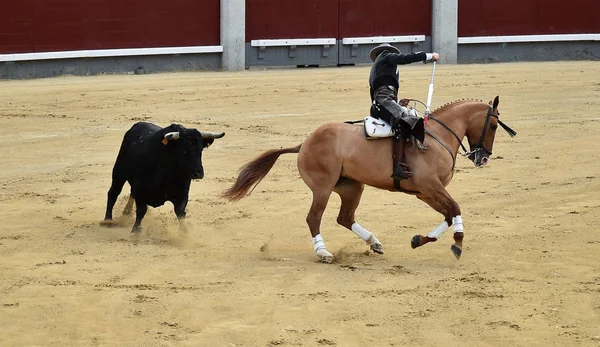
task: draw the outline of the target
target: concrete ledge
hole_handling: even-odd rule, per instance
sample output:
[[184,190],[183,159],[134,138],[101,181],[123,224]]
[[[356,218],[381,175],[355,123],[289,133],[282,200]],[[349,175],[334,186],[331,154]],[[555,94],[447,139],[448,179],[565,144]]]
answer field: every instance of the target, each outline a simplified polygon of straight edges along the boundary
[[336,45],[336,38],[316,38],[312,39],[271,39],[251,40],[251,47],[270,47],[293,46],[305,46],[328,45]]
[[572,61],[583,60],[600,61],[600,41],[565,41],[563,42],[522,42],[500,43],[462,44],[458,46],[458,63],[482,63],[513,62],[560,61]]
[[67,75],[88,76],[106,74],[146,74],[163,72],[217,70],[221,69],[221,59],[222,53],[183,54],[173,54],[109,57],[33,60],[0,62],[0,79],[18,79],[41,78]]
[[[363,42],[362,38],[347,38],[346,42],[351,42],[350,39],[362,39],[353,41],[357,43],[343,43],[344,39],[338,40],[338,66],[362,64],[372,64],[369,57],[370,50],[377,46],[379,43],[375,42],[361,43]],[[386,41],[404,53],[423,51],[431,52],[431,36],[423,36],[423,41],[421,41],[420,35],[410,36],[419,40],[417,42],[410,39],[403,41],[408,36],[395,36],[398,38],[397,42]]]
[[425,35],[408,35],[404,36],[382,36],[368,37],[364,37],[342,38],[342,44],[346,45],[363,44],[370,44],[393,43],[421,42],[425,42]]
[[458,37],[458,44],[471,44],[494,43],[512,43],[521,42],[525,43],[542,42],[555,42],[578,41],[600,41],[600,34],[560,34],[556,35],[522,35],[500,36],[489,36],[467,37]]
[[97,50],[58,51],[58,52],[25,53],[9,54],[0,54],[0,62],[21,61],[49,60],[56,59],[90,58],[103,57],[143,56],[181,54],[219,53],[224,51],[222,46],[190,46],[188,47],[172,47],[150,48],[113,49]]

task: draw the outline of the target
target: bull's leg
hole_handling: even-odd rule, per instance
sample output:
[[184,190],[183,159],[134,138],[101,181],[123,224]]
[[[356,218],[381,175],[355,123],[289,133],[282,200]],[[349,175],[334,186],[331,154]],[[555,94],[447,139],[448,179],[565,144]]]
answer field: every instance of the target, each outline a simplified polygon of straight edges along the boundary
[[455,201],[444,188],[440,184],[437,189],[428,193],[428,195],[422,194],[416,196],[429,205],[444,216],[445,220],[435,228],[427,236],[415,235],[411,242],[411,247],[416,248],[428,243],[437,241],[447,230],[451,226],[453,226],[455,243],[450,248],[458,260],[462,253],[462,243],[464,235],[464,229],[459,205]]
[[187,232],[187,227],[185,223],[186,212],[186,208],[188,203],[188,198],[187,193],[184,197],[177,199],[173,201],[174,209],[174,211],[179,221],[179,230],[183,232]]
[[132,228],[132,232],[137,233],[141,232],[141,222],[145,215],[147,211],[147,205],[145,201],[140,201],[140,199],[136,197],[135,201],[136,209],[136,219]]
[[119,177],[113,177],[111,186],[108,192],[107,205],[104,221],[108,221],[112,220],[112,213],[114,205],[118,197],[122,190],[124,184],[125,184],[126,180]]
[[130,193],[130,195],[122,213],[122,214],[127,216],[131,215],[135,198],[134,197],[132,193]]
[[346,178],[343,178],[335,185],[334,190],[341,197],[341,207],[337,219],[337,223],[352,231],[369,245],[373,251],[379,254],[383,254],[383,250],[382,245],[373,233],[367,230],[357,223],[355,221],[355,212],[359,204],[364,188],[363,184],[354,180]]

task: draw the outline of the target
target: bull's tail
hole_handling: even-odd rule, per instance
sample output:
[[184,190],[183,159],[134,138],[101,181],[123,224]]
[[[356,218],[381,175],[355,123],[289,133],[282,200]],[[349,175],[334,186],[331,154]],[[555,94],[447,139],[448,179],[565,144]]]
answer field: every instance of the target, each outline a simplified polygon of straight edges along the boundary
[[237,179],[234,185],[223,193],[222,196],[230,201],[238,201],[248,194],[249,191],[253,190],[268,173],[276,162],[280,155],[288,153],[299,153],[302,144],[292,148],[285,148],[267,151],[246,164],[241,168]]

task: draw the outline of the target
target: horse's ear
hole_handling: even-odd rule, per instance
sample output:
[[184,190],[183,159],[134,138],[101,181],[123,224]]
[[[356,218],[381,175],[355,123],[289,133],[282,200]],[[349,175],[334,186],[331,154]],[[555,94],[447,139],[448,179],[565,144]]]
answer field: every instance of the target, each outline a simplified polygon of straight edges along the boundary
[[493,103],[493,108],[495,111],[498,107],[499,103],[499,96],[496,96]]

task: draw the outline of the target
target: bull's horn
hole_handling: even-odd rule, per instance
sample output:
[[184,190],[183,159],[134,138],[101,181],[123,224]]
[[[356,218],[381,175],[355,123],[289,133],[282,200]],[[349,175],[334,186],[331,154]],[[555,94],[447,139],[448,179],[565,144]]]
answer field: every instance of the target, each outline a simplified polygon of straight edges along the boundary
[[164,135],[164,139],[169,140],[178,140],[180,137],[180,133],[178,132],[170,132]]
[[223,133],[216,134],[218,133],[200,132],[201,136],[205,139],[216,139],[221,138],[225,135],[224,131]]

